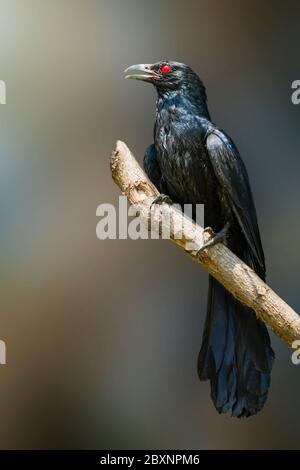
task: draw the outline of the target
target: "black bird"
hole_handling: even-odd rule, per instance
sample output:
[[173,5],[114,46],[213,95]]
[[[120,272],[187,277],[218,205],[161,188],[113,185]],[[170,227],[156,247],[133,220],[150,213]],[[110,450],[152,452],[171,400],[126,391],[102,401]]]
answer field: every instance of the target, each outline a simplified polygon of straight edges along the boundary
[[[222,240],[226,231],[226,242],[229,248],[258,274],[261,279],[265,280],[265,262],[257,220],[255,207],[245,166],[236,147],[231,138],[211,121],[208,109],[205,87],[199,77],[189,66],[176,62],[165,61],[152,64],[140,64],[129,67],[125,72],[136,72],[125,77],[144,81],[153,84],[157,91],[156,118],[154,130],[154,143],[147,148],[144,160],[144,168],[149,177],[160,192],[166,195],[174,202],[181,204],[205,204],[205,224],[211,227],[216,234],[214,241]],[[223,286],[210,276],[209,283],[207,314],[202,344],[198,360],[198,372],[201,380],[210,380],[212,401],[220,414],[232,409],[232,416],[240,417],[255,415],[265,404],[270,384],[270,377],[274,356],[266,326],[256,317],[255,312],[237,301]]]

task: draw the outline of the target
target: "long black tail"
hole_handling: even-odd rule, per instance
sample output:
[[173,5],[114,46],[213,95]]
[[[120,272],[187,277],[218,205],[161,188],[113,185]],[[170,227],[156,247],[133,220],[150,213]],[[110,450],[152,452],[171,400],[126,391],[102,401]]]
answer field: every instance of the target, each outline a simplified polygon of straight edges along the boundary
[[262,409],[267,398],[268,389],[270,385],[270,374],[274,358],[274,354],[270,344],[269,334],[263,322],[258,319],[252,310],[238,302],[223,286],[210,276],[209,281],[208,308],[201,350],[198,361],[198,372],[201,380],[211,380],[211,396],[215,406],[219,413],[225,413],[232,408],[232,416],[240,417],[254,415]]

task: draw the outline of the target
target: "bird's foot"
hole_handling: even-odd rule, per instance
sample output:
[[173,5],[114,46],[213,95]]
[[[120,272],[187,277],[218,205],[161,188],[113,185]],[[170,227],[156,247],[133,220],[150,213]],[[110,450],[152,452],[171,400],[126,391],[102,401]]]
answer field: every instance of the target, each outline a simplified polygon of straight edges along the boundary
[[203,232],[204,240],[208,235],[210,239],[206,240],[201,248],[201,250],[202,250],[222,242],[224,243],[226,242],[228,233],[230,226],[229,222],[227,222],[223,228],[218,232],[215,234],[211,228],[212,227],[208,227],[204,228],[204,234]]
[[151,205],[151,209],[153,205],[161,205],[165,203],[165,204],[172,205],[173,203],[173,202],[168,195],[162,194],[158,195],[153,201]]

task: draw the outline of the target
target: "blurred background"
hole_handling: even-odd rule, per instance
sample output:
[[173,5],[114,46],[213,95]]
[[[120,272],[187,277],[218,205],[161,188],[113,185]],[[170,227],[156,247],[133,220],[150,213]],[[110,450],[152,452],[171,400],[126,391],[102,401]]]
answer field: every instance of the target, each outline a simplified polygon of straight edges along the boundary
[[155,105],[155,90],[148,84],[123,81],[123,68],[136,63],[172,59],[187,63],[198,72],[206,85],[212,119],[233,137],[247,165],[255,197],[268,270],[268,282],[293,308],[300,310],[299,272],[300,142],[300,107],[291,103],[291,82],[300,78],[299,53],[299,1],[213,0],[0,0],[0,78],[7,84],[7,104],[0,106],[0,139],[1,285],[0,338],[7,344],[7,365],[0,367],[0,448],[7,448],[189,449],[290,449],[299,447],[300,421],[300,367],[292,364],[290,351],[272,334],[272,341],[276,356],[269,399],[263,411],[257,417],[241,420],[218,414],[211,403],[209,385],[198,381],[196,366],[206,308],[207,275],[180,250],[167,241],[99,241],[96,237],[96,208],[101,202],[118,203],[119,191],[110,178],[109,157],[117,139],[125,140],[141,162],[145,146],[152,142]]

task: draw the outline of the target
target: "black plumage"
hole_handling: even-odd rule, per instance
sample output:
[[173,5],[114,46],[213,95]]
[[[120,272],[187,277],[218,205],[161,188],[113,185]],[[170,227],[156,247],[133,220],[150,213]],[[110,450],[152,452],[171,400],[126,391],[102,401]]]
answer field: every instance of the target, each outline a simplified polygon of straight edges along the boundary
[[[207,106],[206,92],[202,82],[189,66],[175,62],[160,62],[155,64],[133,66],[126,70],[135,70],[140,72],[127,77],[150,82],[155,86],[158,94],[154,135],[154,143],[147,149],[144,159],[145,171],[159,190],[181,205],[203,203],[205,207],[205,225],[211,227],[216,234],[229,222],[229,229],[227,243],[230,249],[254,270],[264,281],[265,277],[265,263],[254,204],[246,169],[237,149],[229,136],[212,123]],[[271,348],[269,336],[265,325],[258,319],[253,311],[240,303],[213,278],[209,277],[209,285],[207,315],[200,354],[198,360],[198,372],[201,380],[210,380],[212,401],[220,413],[232,409],[232,416],[248,416],[256,414],[263,406],[267,397],[274,354]]]

